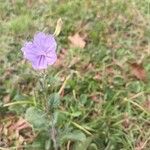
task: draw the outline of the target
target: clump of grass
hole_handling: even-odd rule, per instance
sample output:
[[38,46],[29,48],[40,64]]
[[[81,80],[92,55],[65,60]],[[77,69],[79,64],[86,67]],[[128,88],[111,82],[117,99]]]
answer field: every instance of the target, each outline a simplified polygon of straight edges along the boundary
[[21,34],[29,30],[30,27],[32,22],[32,18],[28,15],[20,15],[22,16],[18,16],[9,21],[8,24],[10,31],[12,31],[12,32],[17,34]]

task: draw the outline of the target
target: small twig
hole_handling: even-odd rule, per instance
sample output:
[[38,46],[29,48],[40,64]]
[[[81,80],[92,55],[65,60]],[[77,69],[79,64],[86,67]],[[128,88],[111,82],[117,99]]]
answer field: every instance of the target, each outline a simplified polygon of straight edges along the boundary
[[141,93],[138,93],[129,98],[130,99],[134,99],[144,94],[144,92],[139,92]]
[[31,101],[15,101],[17,102],[8,103],[3,105],[3,107],[6,107],[14,105],[23,104],[35,104]]
[[150,139],[150,136],[143,144],[141,148],[144,149],[144,148]]
[[58,93],[60,95],[65,87],[67,83],[68,79],[69,80],[71,76],[71,74],[67,76],[60,89]]
[[0,147],[0,150],[10,150],[8,148],[4,148]]
[[71,142],[70,139],[67,144],[67,150],[70,150],[70,146]]

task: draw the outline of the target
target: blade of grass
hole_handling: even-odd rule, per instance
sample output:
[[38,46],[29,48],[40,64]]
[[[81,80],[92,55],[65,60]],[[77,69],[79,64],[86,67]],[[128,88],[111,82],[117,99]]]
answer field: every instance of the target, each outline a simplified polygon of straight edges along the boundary
[[83,131],[87,134],[90,135],[92,135],[92,133],[90,133],[90,132],[80,125],[74,122],[71,122],[74,126]]

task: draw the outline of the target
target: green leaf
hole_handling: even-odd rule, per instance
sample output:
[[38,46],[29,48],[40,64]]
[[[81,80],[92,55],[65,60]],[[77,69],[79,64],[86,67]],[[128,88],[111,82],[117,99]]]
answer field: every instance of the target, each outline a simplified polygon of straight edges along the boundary
[[47,128],[49,124],[48,125],[48,120],[46,120],[45,114],[40,110],[34,107],[29,107],[31,108],[28,108],[26,112],[25,117],[33,126],[33,127],[39,129],[37,130],[46,129]]
[[81,142],[77,142],[74,146],[74,149],[72,150],[87,150],[89,146],[92,141],[92,138],[87,138],[87,139]]
[[69,114],[73,117],[77,117],[81,115],[83,113],[79,111]]
[[84,141],[86,138],[85,134],[78,130],[74,131],[72,133],[68,133],[63,136],[62,139],[64,141],[68,140],[77,141]]
[[33,144],[32,142],[29,146],[29,149],[27,148],[25,149],[29,150],[49,150],[51,147],[51,141],[49,137],[49,133],[46,131],[41,131],[33,142]]
[[59,106],[60,102],[60,97],[58,93],[54,93],[52,94],[51,94],[48,100],[48,105],[49,103],[50,108],[57,108]]
[[88,148],[88,150],[98,150],[98,148],[96,144],[94,143],[90,144],[90,146]]

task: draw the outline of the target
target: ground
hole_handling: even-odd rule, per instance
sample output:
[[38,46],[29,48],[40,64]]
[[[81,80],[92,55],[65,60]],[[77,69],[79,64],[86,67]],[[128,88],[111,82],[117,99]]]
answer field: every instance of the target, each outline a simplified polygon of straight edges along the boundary
[[[62,150],[150,150],[150,0],[57,0],[1,0],[0,3],[0,100],[0,150],[11,150],[15,149],[40,150],[44,149],[51,150],[55,147],[55,140],[58,147]],[[35,33],[41,31],[47,33],[53,34],[55,30],[58,18],[62,19],[63,25],[60,33],[56,38],[58,46],[57,49],[58,58],[57,62],[46,71],[47,75],[46,80],[47,86],[45,90],[40,89],[39,81],[43,75],[40,71],[35,71],[29,62],[24,60],[21,48],[24,42],[32,39]],[[44,91],[48,95],[47,106],[43,107],[43,95]],[[45,107],[53,112],[53,118],[49,115],[45,115]],[[52,124],[55,124],[55,131],[52,127]]]

